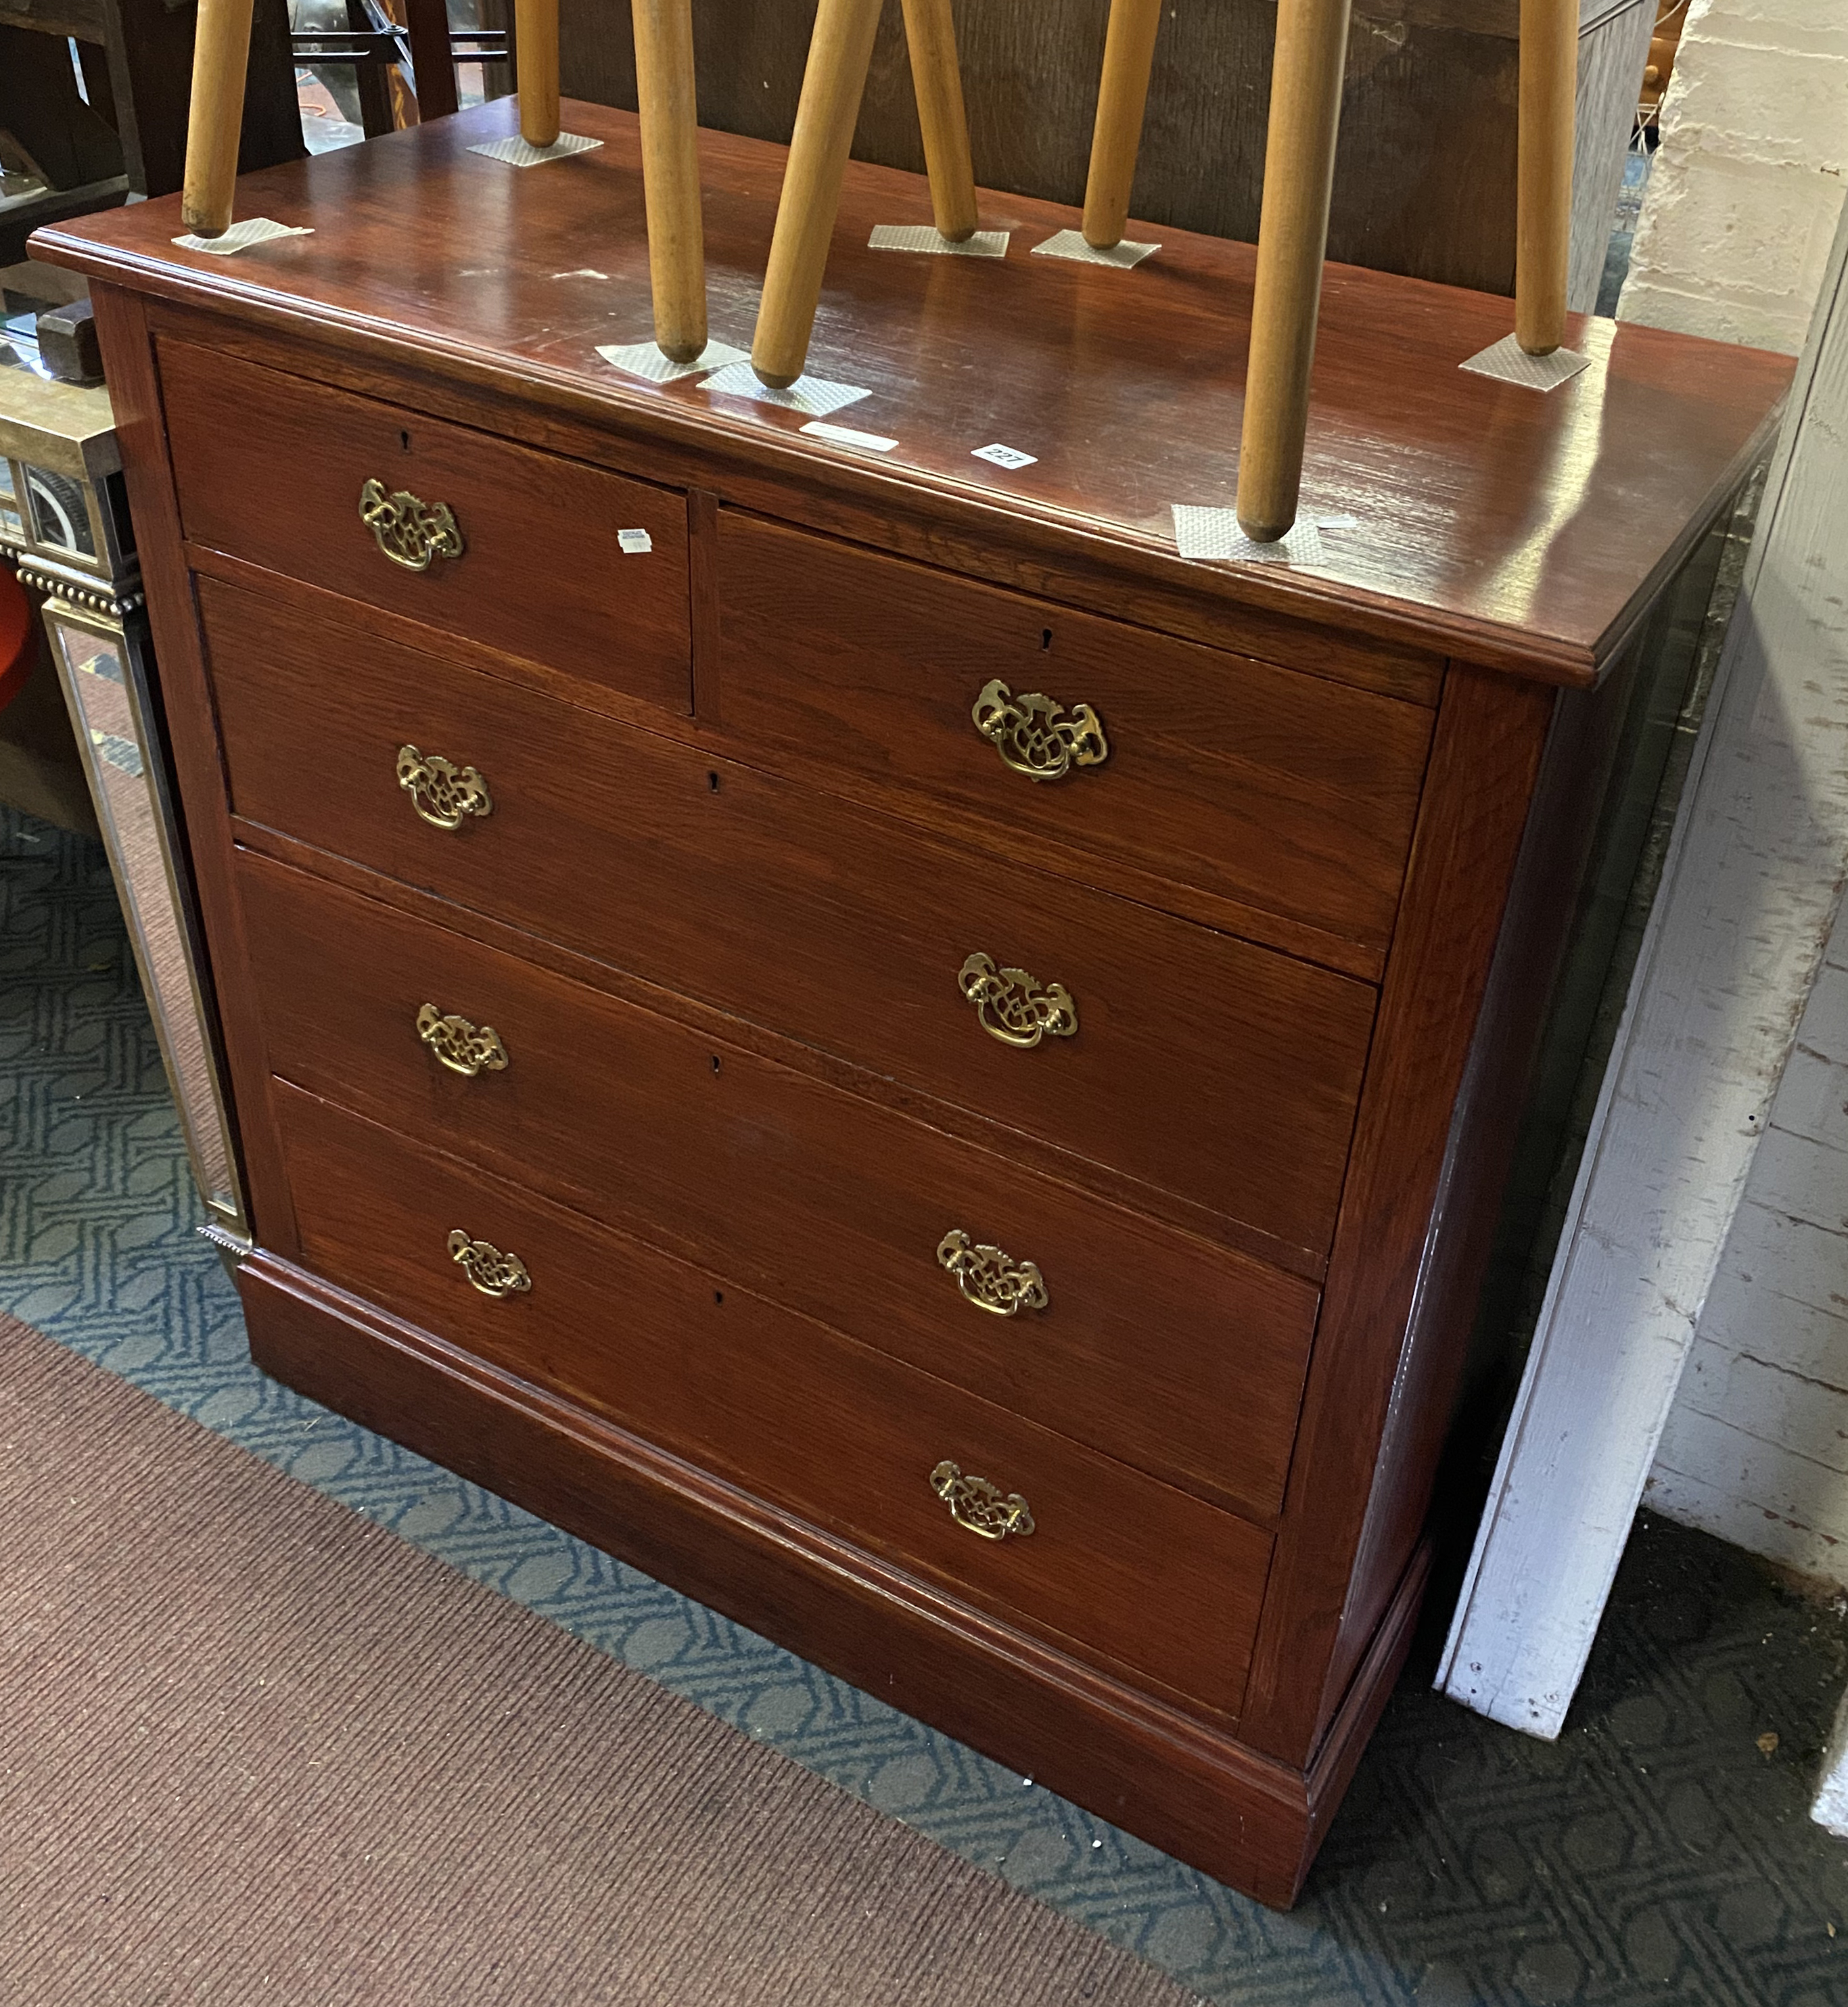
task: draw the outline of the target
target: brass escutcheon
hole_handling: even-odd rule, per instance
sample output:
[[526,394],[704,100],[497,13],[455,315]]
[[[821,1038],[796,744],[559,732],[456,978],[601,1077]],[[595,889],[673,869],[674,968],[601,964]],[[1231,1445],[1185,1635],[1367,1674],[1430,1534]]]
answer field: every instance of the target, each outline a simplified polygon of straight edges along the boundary
[[954,1462],[940,1461],[930,1474],[930,1483],[938,1496],[946,1502],[958,1523],[983,1539],[998,1541],[1012,1535],[1030,1536],[1035,1529],[1034,1519],[1025,1501],[1017,1493],[1005,1494],[986,1479],[963,1474]]
[[962,1295],[980,1310],[1010,1317],[1022,1310],[1040,1310],[1048,1307],[1049,1297],[1040,1270],[1032,1261],[1015,1262],[998,1247],[973,1243],[969,1235],[961,1229],[953,1229],[940,1242],[936,1252],[940,1265],[954,1276]]
[[394,564],[416,572],[427,571],[436,559],[457,559],[464,553],[464,541],[450,506],[443,503],[427,504],[408,491],[399,490],[387,495],[381,481],[370,478],[363,484],[359,499],[359,518],[372,533],[381,552]]
[[481,1293],[499,1298],[531,1290],[531,1277],[523,1262],[515,1254],[504,1254],[487,1241],[474,1239],[460,1227],[449,1233],[447,1245],[450,1257],[461,1267],[471,1286]]
[[1017,968],[997,968],[991,957],[979,951],[968,955],[959,972],[958,983],[963,994],[974,1005],[984,1028],[1000,1041],[1025,1049],[1038,1046],[1044,1035],[1070,1038],[1078,1028],[1075,1002],[1063,984],[1042,985],[1030,973]]
[[1014,698],[1006,683],[997,678],[986,684],[972,708],[972,718],[981,735],[996,746],[1003,761],[1010,770],[1037,782],[1063,779],[1074,767],[1099,765],[1109,757],[1109,749],[1101,720],[1087,703],[1077,705],[1067,716],[1063,706],[1041,693],[1030,693]]
[[418,815],[432,827],[447,831],[459,830],[466,817],[485,817],[492,813],[492,803],[486,781],[478,769],[471,765],[460,768],[440,755],[423,756],[414,745],[405,744],[398,750],[395,767],[398,784],[410,796]]
[[462,1016],[441,1014],[433,1003],[421,1005],[415,1021],[418,1035],[445,1068],[471,1078],[484,1071],[503,1071],[508,1064],[508,1055],[497,1033],[490,1026],[477,1027]]

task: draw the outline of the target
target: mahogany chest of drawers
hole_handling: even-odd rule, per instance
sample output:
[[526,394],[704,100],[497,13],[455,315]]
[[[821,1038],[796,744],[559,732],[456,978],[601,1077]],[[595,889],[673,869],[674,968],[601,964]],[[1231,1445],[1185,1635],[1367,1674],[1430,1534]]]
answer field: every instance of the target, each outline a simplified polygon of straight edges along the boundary
[[[1506,327],[1506,302],[1335,267],[1328,274],[1306,490],[1330,527],[1320,565],[1183,562],[1169,505],[1229,502],[1252,254],[1178,233],[1130,273],[1030,256],[1064,212],[987,197],[1006,259],[919,258],[863,249],[871,225],[928,213],[910,177],[852,169],[810,368],[871,393],[841,416],[887,450],[816,432],[800,411],[622,376],[595,352],[647,333],[646,257],[633,119],[568,107],[598,150],[526,172],[467,150],[506,125],[506,102],[241,183],[239,209],[313,231],[224,258],[177,250],[175,204],[158,201],[41,235],[35,249],[92,276],[139,537],[257,1238],[239,1271],[254,1355],[270,1372],[562,1523],[1267,1901],[1292,1899],[1403,1658],[1429,1561],[1423,1528],[1534,1047],[1648,649],[1686,611],[1699,549],[1769,436],[1789,364],[1638,329],[1585,326],[1589,370],[1549,397],[1458,371]],[[746,337],[781,172],[776,148],[707,138],[714,328]],[[975,456],[997,440],[1033,457],[1009,471]]]

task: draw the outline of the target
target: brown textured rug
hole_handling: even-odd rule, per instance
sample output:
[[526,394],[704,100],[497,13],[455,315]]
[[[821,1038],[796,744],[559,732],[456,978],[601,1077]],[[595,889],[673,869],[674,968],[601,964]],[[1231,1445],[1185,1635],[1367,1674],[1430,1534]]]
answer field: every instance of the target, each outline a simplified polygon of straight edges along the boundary
[[37,1334],[0,1318],[0,2002],[17,2007],[753,2007],[752,2004],[1181,2007],[1189,1995],[1114,1947]]

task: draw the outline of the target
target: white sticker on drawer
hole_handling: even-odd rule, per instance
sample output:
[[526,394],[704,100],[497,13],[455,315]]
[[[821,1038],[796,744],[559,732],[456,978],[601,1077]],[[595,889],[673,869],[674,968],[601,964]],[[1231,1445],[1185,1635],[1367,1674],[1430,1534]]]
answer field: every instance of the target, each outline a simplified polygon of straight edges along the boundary
[[618,534],[619,545],[622,552],[626,555],[648,553],[652,548],[651,538],[646,528],[622,528]]
[[972,457],[978,457],[1005,469],[1016,470],[1037,464],[1037,457],[1004,444],[997,443],[974,450]]

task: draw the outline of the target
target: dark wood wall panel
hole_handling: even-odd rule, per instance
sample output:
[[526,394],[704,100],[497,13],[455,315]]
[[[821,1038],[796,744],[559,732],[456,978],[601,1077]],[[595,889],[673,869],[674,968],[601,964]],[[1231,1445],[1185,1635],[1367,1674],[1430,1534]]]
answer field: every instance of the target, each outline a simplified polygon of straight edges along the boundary
[[[1329,246],[1335,259],[1497,292],[1512,289],[1515,165],[1516,11],[1513,0],[1370,0],[1353,19]],[[1275,0],[1174,0],[1161,29],[1131,213],[1145,220],[1251,242],[1257,236]],[[1074,204],[1081,200],[1109,0],[960,0],[956,12],[977,178],[986,186]],[[814,9],[812,0],[714,0],[694,10],[701,124],[751,137],[786,143],[792,125]],[[566,94],[633,110],[636,103],[629,9],[601,0],[562,0],[563,86]],[[920,172],[924,164],[897,2],[887,0],[854,148],[856,157]]]

